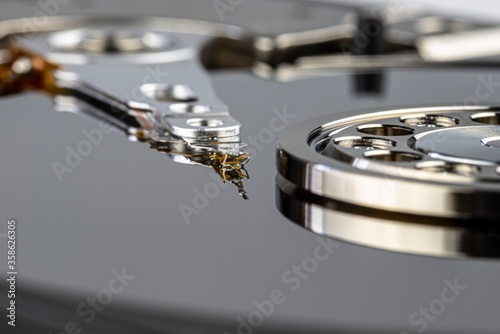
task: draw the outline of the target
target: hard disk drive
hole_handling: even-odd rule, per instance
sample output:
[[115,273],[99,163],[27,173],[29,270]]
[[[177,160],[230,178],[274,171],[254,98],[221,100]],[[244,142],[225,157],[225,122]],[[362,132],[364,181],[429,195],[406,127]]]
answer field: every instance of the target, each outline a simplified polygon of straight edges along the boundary
[[500,47],[500,21],[427,9],[406,1],[346,2],[315,0],[116,1],[42,0],[37,2],[9,1],[0,2],[0,220],[2,333],[499,333],[500,226]]

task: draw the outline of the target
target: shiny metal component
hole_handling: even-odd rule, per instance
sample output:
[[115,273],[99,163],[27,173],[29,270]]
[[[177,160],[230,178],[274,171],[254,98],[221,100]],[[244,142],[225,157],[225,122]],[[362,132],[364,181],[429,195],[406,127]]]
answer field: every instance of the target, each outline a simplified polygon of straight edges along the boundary
[[[119,73],[131,83],[122,88],[106,86],[106,90],[111,91],[116,95],[129,96],[129,100],[147,104],[163,116],[164,125],[169,132],[177,136],[189,138],[221,138],[238,136],[240,125],[229,113],[227,106],[218,99],[207,76],[198,59],[198,51],[209,37],[203,35],[177,31],[176,25],[186,25],[182,20],[154,20],[135,23],[133,29],[128,26],[129,20],[125,19],[104,20],[94,19],[80,26],[78,22],[71,24],[71,30],[32,34],[29,39],[19,41],[26,47],[44,55],[49,61],[65,65],[69,71],[79,73],[88,64],[100,70],[102,75],[116,75],[113,70],[113,63],[124,63],[132,65],[129,71]],[[162,24],[171,30],[159,30]],[[178,103],[185,103],[185,109],[180,109]],[[143,72],[137,71],[138,67],[143,67]],[[202,119],[201,123],[190,119]],[[202,109],[197,105],[208,106]]]
[[[243,152],[242,147],[246,145],[233,135],[228,138],[223,127],[224,123],[217,118],[180,118],[190,126],[197,129],[193,136],[187,133],[183,136],[184,132],[178,133],[178,129],[169,122],[167,115],[161,115],[155,108],[148,104],[128,101],[89,83],[73,73],[58,71],[53,74],[56,79],[56,86],[64,90],[64,95],[58,95],[55,99],[58,110],[81,113],[85,113],[95,119],[104,121],[114,129],[126,134],[130,139],[148,142],[153,149],[167,153],[174,161],[211,167],[219,174],[224,182],[230,182],[236,185],[239,193],[244,199],[248,199],[242,185],[242,179],[249,177],[243,166],[249,161],[248,155]],[[208,134],[203,130],[206,128],[214,129]],[[236,130],[240,128],[235,126]]]
[[170,50],[175,47],[175,42],[169,34],[146,31],[135,31],[103,29],[104,30],[90,29],[82,29],[80,30],[73,30],[56,33],[48,40],[49,46],[53,52],[75,52],[108,53],[122,53],[157,52]]
[[[440,256],[500,256],[500,247],[497,242],[500,237],[500,209],[498,205],[500,198],[499,176],[500,154],[497,147],[500,135],[500,126],[476,120],[497,120],[498,107],[460,107],[456,106],[402,109],[324,117],[300,124],[286,130],[278,139],[278,206],[285,215],[315,232],[362,244],[393,250]],[[480,247],[463,243],[464,238],[473,237],[487,242]]]
[[21,57],[13,63],[12,67],[12,71],[18,75],[24,75],[30,72],[33,68],[31,59],[27,57]]
[[187,85],[180,85],[176,84],[172,85],[166,84],[146,84],[141,86],[141,90],[146,96],[150,98],[154,98],[160,101],[175,102],[194,102],[198,100],[197,96],[191,87]]
[[457,61],[462,60],[484,58],[498,55],[500,52],[500,47],[494,42],[500,38],[500,27],[491,27],[455,33],[423,37],[417,42],[417,46],[423,58],[427,61],[436,62]]
[[[167,153],[174,161],[211,167],[219,174],[224,182],[230,182],[236,185],[239,193],[244,199],[248,199],[241,180],[249,177],[243,166],[249,161],[248,155],[243,152],[242,147],[246,145],[233,134],[238,134],[239,124],[235,123],[231,129],[227,130],[227,121],[230,117],[228,113],[220,114],[215,117],[195,118],[196,113],[186,113],[186,117],[180,117],[181,126],[176,126],[179,121],[174,115],[171,121],[168,114],[161,115],[157,109],[149,104],[126,100],[89,83],[74,73],[59,71],[54,72],[56,86],[64,90],[64,94],[56,96],[55,100],[58,110],[83,113],[109,124],[112,128],[125,134],[131,139],[150,143],[151,148]],[[181,97],[192,97],[195,93],[183,86],[180,92],[175,92],[177,85],[171,93]],[[183,122],[194,129],[185,130]],[[225,119],[226,123],[219,118]]]
[[[238,139],[240,124],[229,114],[227,106],[220,101],[213,91],[208,78],[197,57],[199,49],[209,37],[193,33],[149,30],[145,27],[127,27],[127,19],[103,21],[96,19],[102,26],[89,24],[93,29],[78,27],[78,21],[69,23],[74,30],[63,31],[55,24],[54,31],[32,33],[29,37],[5,45],[21,55],[3,68],[6,78],[13,72],[17,77],[3,93],[7,94],[18,93],[28,89],[35,89],[53,95],[57,110],[85,114],[108,124],[114,129],[124,134],[130,139],[149,143],[152,147],[175,157],[175,161],[212,167],[225,182],[231,182],[237,186],[239,194],[246,198],[241,179],[249,177],[243,167],[250,157],[241,149],[246,145]],[[25,84],[34,59],[40,64],[60,64],[66,66],[65,70],[57,69],[41,72],[36,76],[49,78],[50,87],[43,83]],[[121,86],[90,83],[99,81],[92,79],[85,79],[78,73],[87,72],[99,71],[100,78],[115,75],[123,78]],[[116,73],[113,61],[129,64]]]
[[347,69],[362,72],[371,72],[394,68],[412,68],[453,66],[458,67],[477,67],[492,66],[499,61],[500,50],[493,41],[497,40],[500,30],[497,24],[479,23],[467,19],[440,17],[419,12],[402,12],[397,15],[390,14],[384,21],[379,18],[384,16],[384,9],[371,8],[369,17],[365,16],[366,11],[361,10],[357,16],[347,16],[345,20],[334,26],[315,30],[283,34],[273,38],[263,37],[256,39],[254,43],[259,61],[253,69],[257,75],[282,81],[288,81],[323,76],[329,76],[344,73]]
[[[18,305],[29,305],[20,316],[20,326],[33,324],[31,332],[56,332],[75,317],[75,306],[104,287],[110,270],[124,263],[127,273],[138,277],[120,296],[124,303],[113,303],[88,326],[82,322],[82,331],[143,332],[173,328],[178,332],[237,332],[236,312],[245,317],[255,310],[252,300],[267,297],[268,288],[282,288],[288,300],[285,306],[275,308],[275,312],[258,331],[267,332],[363,333],[412,332],[417,328],[408,326],[408,315],[420,306],[435,305],[445,279],[470,287],[433,323],[429,323],[429,332],[478,333],[500,329],[496,314],[499,292],[495,287],[500,271],[497,261],[465,261],[431,260],[367,249],[343,243],[332,243],[290,226],[273,205],[273,143],[266,144],[251,166],[255,180],[248,185],[259,194],[248,201],[233,200],[225,190],[210,200],[202,211],[192,189],[205,190],[207,171],[200,168],[161,161],[161,154],[113,137],[104,139],[103,145],[60,183],[48,167],[53,160],[64,162],[64,145],[74,145],[81,129],[93,127],[78,115],[52,115],[50,105],[33,96],[3,100],[2,133],[7,140],[2,147],[2,212],[20,219],[24,286]],[[266,83],[245,73],[229,71],[215,75],[218,92],[229,98],[231,115],[243,122],[243,136],[258,134],[273,116],[265,112],[284,105],[297,119],[369,105],[382,109],[389,105],[449,102],[469,94],[476,85],[476,73],[461,69],[449,68],[438,71],[423,70],[413,77],[410,71],[390,70],[387,77],[391,83],[382,98],[359,99],[349,94],[349,75],[309,80],[288,85]],[[61,7],[60,15],[162,15],[218,20],[211,1],[184,0],[146,1],[14,1],[3,2],[2,17],[32,17],[39,9],[39,3],[68,3]],[[340,18],[331,0],[282,2],[256,0],[246,2],[225,16],[225,21],[251,28],[255,22],[264,34],[298,31],[336,24]],[[127,65],[114,66],[111,60],[121,62],[119,55],[108,53],[99,61],[100,53],[91,52],[93,64],[67,65],[66,70],[81,74],[85,79],[104,88],[110,87],[120,95],[130,93],[131,79],[122,79],[121,70],[132,78]],[[293,264],[311,269],[310,255],[318,258],[319,266],[299,291],[300,297],[291,296],[280,275]],[[187,52],[147,52],[140,57],[132,52],[123,53],[123,57],[135,60],[130,64],[138,64],[154,57],[165,59],[184,56]],[[179,213],[180,202],[199,209],[200,215],[191,215],[189,227]],[[449,24],[431,17],[423,25],[428,32],[440,33]],[[243,64],[237,58],[202,49],[224,64]],[[185,142],[170,141],[168,151],[190,149]],[[166,84],[189,84],[199,94],[196,82],[171,81],[166,77]],[[328,256],[328,249],[316,249],[319,243],[334,252],[327,260],[319,262],[319,256]],[[413,244],[422,245],[421,237],[431,242],[430,234],[420,234]],[[71,56],[85,60],[87,55],[60,52],[59,56]],[[353,222],[351,226],[367,232],[367,239],[371,239],[370,230]],[[184,155],[165,153],[180,161],[188,158]],[[178,312],[181,305],[188,305],[191,311]],[[75,298],[66,299],[70,285]],[[275,17],[284,26],[275,32],[276,23]],[[440,90],[438,94],[424,94],[434,88]],[[101,66],[105,61],[110,68],[104,72]],[[483,103],[495,103],[493,95]],[[386,6],[400,1],[383,1]],[[460,242],[458,234],[450,243]],[[199,318],[210,313],[208,321]],[[198,33],[211,30],[199,27]],[[360,137],[375,136],[361,132]],[[72,29],[71,23],[61,30]]]
[[[464,55],[456,48],[450,48],[446,59],[425,56],[434,52],[441,53],[442,49],[427,41],[437,37],[457,43],[464,32],[476,35],[498,28],[492,24],[479,24],[471,20],[440,18],[418,13],[400,14],[384,21],[376,8],[354,13],[344,9],[334,25],[316,29],[304,29],[268,37],[233,26],[191,20],[166,18],[125,18],[50,17],[44,26],[24,35],[22,19],[5,22],[0,28],[0,35],[6,37],[20,37],[19,44],[41,55],[49,61],[67,67],[55,75],[58,86],[65,91],[54,95],[58,110],[89,113],[110,122],[132,139],[151,142],[164,142],[171,136],[176,148],[180,140],[199,149],[218,152],[217,162],[227,161],[226,156],[243,158],[242,144],[239,140],[240,123],[229,114],[227,106],[218,99],[206,74],[206,69],[247,68],[262,76],[285,80],[336,74],[338,70],[372,71],[396,67],[447,66],[497,66],[498,61],[476,63],[477,54]],[[391,149],[397,141],[365,137],[358,137],[337,142],[339,147]],[[406,152],[365,152],[364,158],[372,164],[378,161],[417,161],[420,157]],[[356,74],[357,90],[377,94],[382,77],[380,73],[361,77]],[[407,119],[405,124],[410,126],[416,122],[425,126],[434,122],[440,127],[443,120],[417,119]],[[118,75],[126,80],[119,85],[106,85],[102,78]],[[116,73],[113,66],[117,64],[131,66]],[[399,132],[404,128],[388,128],[382,125],[382,131]],[[16,67],[21,71],[29,70],[20,62]],[[364,132],[379,133],[380,129],[368,129]],[[191,158],[174,158],[192,163]],[[119,109],[119,113],[109,112],[108,108]],[[224,168],[218,170],[225,181]],[[491,54],[497,51],[484,51],[480,54]],[[326,149],[336,151],[334,145]],[[99,73],[89,78],[89,73]],[[67,74],[75,72],[83,76]]]

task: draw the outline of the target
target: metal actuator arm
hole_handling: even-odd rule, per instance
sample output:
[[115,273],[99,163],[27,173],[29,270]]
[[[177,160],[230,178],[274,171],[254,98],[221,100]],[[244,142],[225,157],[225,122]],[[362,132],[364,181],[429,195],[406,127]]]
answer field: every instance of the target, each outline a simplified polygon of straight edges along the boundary
[[[3,50],[4,62],[0,65],[1,95],[17,94],[27,90],[37,90],[52,96],[58,110],[85,114],[95,119],[106,123],[113,129],[126,135],[129,139],[149,143],[152,148],[165,153],[176,162],[201,165],[213,168],[220,176],[224,182],[231,182],[237,186],[241,196],[247,198],[241,181],[249,176],[243,166],[249,161],[249,156],[242,150],[244,143],[239,140],[240,123],[230,116],[227,107],[214,98],[209,105],[187,103],[199,99],[191,87],[185,85],[147,84],[140,86],[146,101],[139,102],[127,99],[91,83],[75,73],[63,71],[60,67],[29,51],[23,49],[9,42]],[[170,104],[168,110],[161,110],[147,100],[163,99],[168,100],[169,98],[186,103]]]

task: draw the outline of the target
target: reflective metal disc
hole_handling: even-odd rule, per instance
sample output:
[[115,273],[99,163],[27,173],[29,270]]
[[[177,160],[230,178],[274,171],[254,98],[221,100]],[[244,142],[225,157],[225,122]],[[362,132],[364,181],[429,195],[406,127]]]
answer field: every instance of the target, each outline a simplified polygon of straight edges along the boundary
[[402,109],[327,116],[300,124],[285,131],[278,140],[278,207],[287,217],[317,233],[365,245],[392,250],[436,256],[473,256],[500,257],[500,109],[493,107],[468,107],[446,106]]

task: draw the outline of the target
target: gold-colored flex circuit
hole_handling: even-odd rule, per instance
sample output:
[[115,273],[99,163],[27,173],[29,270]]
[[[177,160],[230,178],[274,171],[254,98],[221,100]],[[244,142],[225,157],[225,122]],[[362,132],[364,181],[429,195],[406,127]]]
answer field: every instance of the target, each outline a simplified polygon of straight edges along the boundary
[[51,95],[63,94],[64,90],[56,86],[53,74],[55,70],[59,70],[61,66],[49,62],[37,55],[27,50],[21,48],[14,43],[9,41],[4,43],[5,60],[0,65],[0,96],[16,94],[24,92],[28,90],[36,90]]

